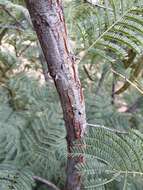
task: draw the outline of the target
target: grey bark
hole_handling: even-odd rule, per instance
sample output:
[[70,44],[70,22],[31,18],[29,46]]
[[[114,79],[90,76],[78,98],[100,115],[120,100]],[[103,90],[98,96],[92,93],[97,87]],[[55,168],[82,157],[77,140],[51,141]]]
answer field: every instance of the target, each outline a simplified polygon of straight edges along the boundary
[[[81,85],[78,74],[78,70],[77,66],[75,62],[75,58],[69,46],[67,31],[65,23],[62,4],[62,0],[25,0],[28,9],[31,16],[31,19],[41,45],[45,58],[47,62],[49,72],[54,81],[57,90],[59,95],[64,117],[67,134],[67,139],[68,151],[70,154],[73,144],[73,140],[79,139],[83,137],[86,129],[86,123],[85,106],[83,93]],[[81,176],[77,172],[75,166],[76,164],[84,161],[84,158],[79,157],[75,159],[69,157],[67,167],[67,179],[65,189],[68,190],[80,190],[81,186]]]

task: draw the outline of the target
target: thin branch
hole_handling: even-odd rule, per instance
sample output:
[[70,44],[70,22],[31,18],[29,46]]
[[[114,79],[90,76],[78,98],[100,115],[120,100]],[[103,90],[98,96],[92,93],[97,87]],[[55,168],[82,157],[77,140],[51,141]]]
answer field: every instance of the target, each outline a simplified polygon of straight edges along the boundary
[[122,131],[110,128],[106,127],[102,125],[96,125],[87,123],[87,126],[91,127],[104,129],[110,131],[114,133],[121,134],[129,134],[125,131]]
[[14,25],[4,24],[0,24],[0,29],[12,29],[20,31],[23,31],[21,27]]
[[90,75],[85,65],[84,64],[83,68],[88,78],[92,81],[94,81],[94,80]]
[[12,13],[4,6],[3,5],[3,9],[14,21],[15,19],[15,21],[18,26],[22,26],[20,27],[24,29],[23,25],[15,18],[16,17],[12,15],[14,14],[10,14]]
[[111,103],[113,106],[115,103],[115,74],[113,73],[112,85],[112,89],[111,98],[112,98]]
[[[112,69],[111,70],[112,72],[118,76],[122,78],[134,87],[142,94],[143,94],[143,90],[142,89],[139,85],[134,82],[134,83],[130,80],[125,77],[125,76],[120,73],[119,73],[116,71]],[[116,92],[115,91],[115,93],[116,93]]]
[[98,8],[107,9],[111,11],[113,11],[113,9],[106,7],[102,5],[98,4],[98,2],[94,2],[93,0],[86,0],[84,1],[90,4],[90,5],[98,7]]
[[0,34],[0,45],[1,45],[3,37],[4,37],[8,29],[6,28],[4,28]]
[[128,113],[135,113],[140,106],[141,106],[141,102],[143,99],[142,95],[141,97],[138,97],[134,103],[130,106],[129,106],[125,112]]
[[29,43],[29,44],[25,46],[25,49],[24,47],[18,55],[19,56],[20,56],[31,46],[32,42]]
[[33,176],[33,179],[42,183],[50,187],[54,190],[60,190],[58,187],[49,181],[38,176]]
[[105,79],[106,74],[108,71],[109,70],[105,70],[103,69],[102,73],[96,88],[95,95],[97,96],[98,95],[103,83]]

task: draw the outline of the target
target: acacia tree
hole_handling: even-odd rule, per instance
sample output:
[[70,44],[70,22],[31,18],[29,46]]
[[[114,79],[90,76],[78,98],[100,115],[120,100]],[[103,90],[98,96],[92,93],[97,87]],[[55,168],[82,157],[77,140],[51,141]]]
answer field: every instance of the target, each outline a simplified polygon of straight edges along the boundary
[[[64,117],[67,134],[67,140],[68,152],[70,153],[72,148],[73,142],[82,138],[84,135],[86,128],[86,123],[85,106],[83,93],[81,85],[78,74],[78,69],[75,60],[75,58],[69,46],[69,44],[63,11],[62,0],[26,0],[26,4],[29,11],[34,28],[36,32],[46,59],[50,75],[54,81],[57,91],[59,95]],[[66,190],[79,190],[81,186],[81,177],[76,171],[75,165],[78,163],[83,162],[84,158],[83,157],[79,157],[75,159],[69,157],[67,167],[67,179],[65,187]]]

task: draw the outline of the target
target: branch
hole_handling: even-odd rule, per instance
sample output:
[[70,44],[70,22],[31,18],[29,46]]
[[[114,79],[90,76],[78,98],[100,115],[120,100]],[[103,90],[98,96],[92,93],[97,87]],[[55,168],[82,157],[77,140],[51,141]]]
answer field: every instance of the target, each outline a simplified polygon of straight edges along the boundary
[[115,103],[115,74],[113,73],[112,86],[112,90],[111,97],[112,99],[111,102],[113,106]]
[[0,24],[0,29],[15,29],[13,30],[23,31],[21,27],[14,25],[10,24],[12,25],[6,24]]
[[109,71],[104,69],[103,69],[102,73],[96,88],[95,95],[98,95],[103,83],[105,79],[106,73]]
[[[132,80],[127,79],[126,76],[125,76],[120,73],[119,73],[116,71],[112,69],[111,70],[112,72],[126,81],[131,85],[134,87],[143,95],[143,91],[141,87],[137,84],[136,83],[131,81]],[[115,91],[115,93],[116,93],[116,92]]]
[[42,183],[50,187],[54,190],[61,190],[59,188],[49,181],[38,176],[33,176],[33,179]]
[[29,43],[29,44],[25,46],[26,47],[21,50],[21,51],[18,55],[19,57],[31,46],[32,42]]
[[140,106],[141,106],[141,102],[143,99],[142,95],[141,97],[138,97],[134,103],[130,106],[129,106],[125,112],[128,113],[135,113]]
[[6,33],[8,29],[4,28],[0,34],[0,46],[1,44],[2,40]]
[[83,68],[88,78],[92,81],[94,81],[94,80],[90,75],[85,65],[84,64]]
[[4,6],[2,6],[4,11],[14,20],[15,20],[15,21],[18,26],[22,26],[20,27],[24,29],[23,25],[15,18],[16,17],[12,15],[14,14],[10,14],[12,13]]
[[95,1],[91,0],[86,0],[84,1],[90,4],[90,5],[98,7],[103,9],[107,9],[111,11],[113,11],[113,9],[106,7],[102,5],[98,4],[98,0],[97,1],[93,0]]
[[[25,0],[27,8],[28,8],[34,28],[36,32],[41,46],[46,60],[49,72],[55,84],[60,100],[63,112],[64,120],[67,133],[67,145],[69,154],[72,150],[73,144],[75,140],[80,139],[84,136],[86,129],[86,119],[85,104],[84,100],[83,91],[79,77],[78,70],[78,66],[75,62],[75,58],[70,48],[68,36],[63,10],[62,0]],[[82,162],[85,159],[76,159],[68,158],[67,169],[67,178],[65,186],[65,190],[79,190],[81,187],[81,182],[82,176],[77,171],[76,165]]]

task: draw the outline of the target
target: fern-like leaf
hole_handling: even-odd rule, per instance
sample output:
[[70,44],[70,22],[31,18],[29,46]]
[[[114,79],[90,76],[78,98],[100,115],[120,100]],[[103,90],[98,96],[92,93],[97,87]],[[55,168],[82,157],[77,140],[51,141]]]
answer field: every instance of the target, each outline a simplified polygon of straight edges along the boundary
[[32,189],[34,186],[34,181],[32,177],[33,175],[31,171],[29,169],[25,168],[17,167],[13,165],[12,164],[12,163],[7,164],[2,163],[4,164],[0,164],[0,189],[3,190],[32,190]]
[[77,166],[78,170],[83,176],[83,180],[84,188],[91,189],[95,189],[98,187],[103,186],[115,180],[121,181],[126,176],[126,184],[129,178],[136,178],[136,176],[141,177],[143,174],[143,157],[142,152],[143,134],[136,130],[132,130],[127,134],[116,134],[110,131],[100,128],[89,128],[88,133],[84,139],[76,143],[73,150],[74,154],[79,156],[84,155],[86,161]]

